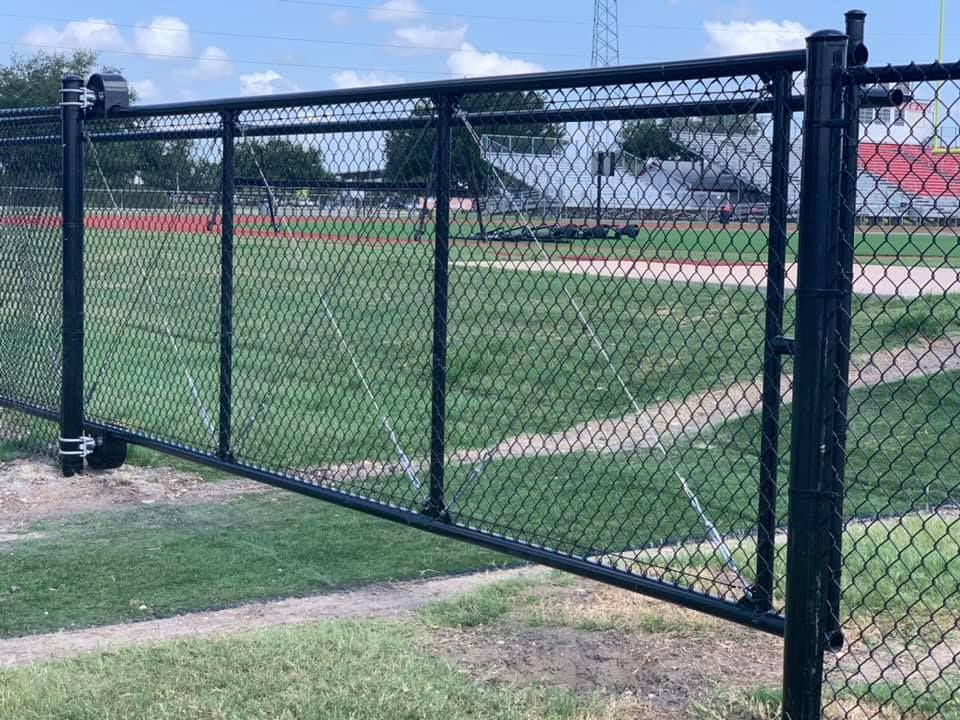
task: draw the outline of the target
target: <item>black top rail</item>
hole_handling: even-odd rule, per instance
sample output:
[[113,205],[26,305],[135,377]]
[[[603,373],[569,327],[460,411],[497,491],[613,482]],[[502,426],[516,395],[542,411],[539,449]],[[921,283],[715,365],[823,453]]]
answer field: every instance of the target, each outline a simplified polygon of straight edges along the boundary
[[20,118],[32,116],[46,116],[46,117],[59,115],[60,111],[59,105],[47,107],[8,107],[6,108],[0,107],[0,119],[5,118]]
[[855,67],[847,69],[844,80],[847,85],[878,83],[916,82],[929,81],[942,81],[953,80],[960,76],[960,60],[950,63],[943,63],[935,61],[928,64],[911,63],[902,65],[893,65],[866,67]]
[[193,114],[293,107],[308,105],[331,105],[357,102],[412,99],[445,95],[542,90],[637,83],[664,82],[759,74],[768,75],[777,70],[803,71],[806,60],[805,50],[768,53],[703,59],[699,60],[517,75],[436,81],[386,86],[280,94],[257,97],[246,97],[139,106],[115,111],[110,115],[117,118]]
[[[473,126],[480,127],[547,122],[588,122],[615,118],[619,120],[654,119],[684,117],[694,114],[700,117],[707,117],[737,114],[761,114],[773,112],[776,104],[773,99],[753,98],[744,100],[710,100],[675,103],[600,105],[578,108],[471,112],[463,114]],[[263,137],[311,134],[386,131],[404,129],[425,129],[435,126],[435,118],[428,116],[316,122],[245,124],[244,137]],[[218,138],[223,134],[220,125],[175,129],[143,129],[133,128],[115,131],[89,132],[89,139],[100,143],[166,140],[193,140]],[[887,92],[864,92],[861,101],[862,107],[895,107],[912,98]],[[26,136],[0,138],[0,146],[60,143],[60,135]],[[792,95],[785,102],[791,112],[802,112],[804,100],[802,95]],[[103,121],[97,120],[89,126],[95,128]],[[145,108],[137,107],[138,112]]]

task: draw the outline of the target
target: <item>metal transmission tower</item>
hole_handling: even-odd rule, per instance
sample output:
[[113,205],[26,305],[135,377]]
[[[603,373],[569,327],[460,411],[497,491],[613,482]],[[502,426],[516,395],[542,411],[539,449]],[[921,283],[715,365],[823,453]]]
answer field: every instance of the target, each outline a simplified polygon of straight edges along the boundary
[[[619,154],[619,140],[622,124],[618,121],[607,121],[593,124],[588,131],[593,154],[592,161],[593,172],[596,177],[596,222],[599,227],[602,223],[605,209],[604,192],[608,177],[615,175]],[[593,40],[591,62],[592,67],[608,67],[620,65],[618,11],[617,0],[595,0],[594,7]],[[594,102],[614,102],[619,93],[618,89],[602,88],[594,88]]]
[[605,67],[620,65],[618,10],[617,0],[595,0],[592,53],[591,62],[592,67]]

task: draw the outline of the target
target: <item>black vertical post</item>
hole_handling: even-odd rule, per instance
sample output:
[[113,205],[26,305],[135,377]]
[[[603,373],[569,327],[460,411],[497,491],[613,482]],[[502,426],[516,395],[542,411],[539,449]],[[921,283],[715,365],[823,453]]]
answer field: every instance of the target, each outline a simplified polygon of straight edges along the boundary
[[[858,200],[857,193],[860,95],[859,85],[851,85],[845,88],[845,102],[847,125],[843,141],[843,165],[841,179],[839,262],[841,295],[837,326],[835,435],[833,467],[834,475],[828,596],[827,605],[829,646],[834,649],[842,648],[843,638],[840,622],[843,518],[843,501],[845,490],[845,476],[851,333],[852,321],[852,292],[855,233]],[[864,44],[865,12],[858,10],[851,10],[845,14],[846,32],[848,39],[848,65],[861,65],[866,63],[867,55]]]
[[218,446],[217,455],[222,460],[232,460],[231,442],[232,398],[234,282],[234,210],[235,178],[235,117],[233,111],[222,112],[222,142],[221,195],[222,201],[220,291],[220,341]]
[[838,236],[843,106],[842,72],[846,64],[847,37],[835,31],[821,31],[807,38],[807,55],[802,186],[800,202],[794,392],[790,470],[783,706],[786,720],[815,720],[821,717],[823,655],[826,637],[824,610],[827,596],[830,533],[836,372],[835,363],[837,310],[839,305]]
[[603,178],[603,165],[605,158],[605,153],[601,152],[597,156],[597,181],[596,188],[597,192],[596,203],[596,224],[598,228],[602,223],[602,200]]
[[770,213],[769,218],[762,405],[756,582],[753,591],[753,606],[759,613],[771,610],[775,577],[775,546],[777,522],[777,501],[782,365],[781,359],[785,346],[783,334],[784,292],[786,269],[785,259],[788,239],[787,223],[789,202],[791,126],[792,114],[789,104],[792,91],[793,74],[779,70],[771,81],[774,100]]
[[481,202],[481,193],[479,184],[477,184],[474,193],[474,201],[476,204],[476,212],[478,223],[479,236],[481,240],[486,240],[485,224],[483,210]]
[[424,509],[425,513],[433,517],[447,519],[447,512],[444,499],[446,379],[447,375],[447,329],[448,307],[450,206],[451,168],[451,123],[454,110],[454,99],[447,95],[440,95],[437,100],[437,124],[435,230],[433,343],[432,348],[432,398],[431,421],[430,476],[429,499]]
[[61,395],[60,455],[62,472],[68,477],[83,471],[85,450],[84,437],[84,223],[83,192],[84,159],[83,143],[84,81],[74,74],[63,77],[61,92],[61,110],[63,157],[62,165],[63,179],[62,217],[63,231],[62,262],[62,353],[63,359]]

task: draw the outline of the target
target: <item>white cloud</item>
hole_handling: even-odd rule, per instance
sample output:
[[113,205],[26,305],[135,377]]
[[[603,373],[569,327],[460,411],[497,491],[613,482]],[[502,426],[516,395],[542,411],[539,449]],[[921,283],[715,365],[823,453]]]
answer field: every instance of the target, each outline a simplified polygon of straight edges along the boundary
[[541,66],[527,61],[508,57],[495,52],[489,52],[485,53],[478,50],[469,43],[464,42],[459,50],[451,54],[447,60],[447,64],[456,75],[465,76],[483,76],[522,74],[544,71]]
[[140,80],[130,80],[129,84],[136,94],[138,102],[150,102],[155,100],[159,93],[156,83],[150,79],[144,79]]
[[394,29],[394,37],[402,43],[411,46],[411,49],[446,49],[460,47],[465,41],[467,26],[448,29],[435,28],[424,25],[412,27],[402,27]]
[[226,51],[216,46],[208,46],[201,54],[200,58],[187,74],[192,78],[198,80],[213,80],[229,77],[233,74],[234,66]]
[[771,20],[750,21],[704,22],[704,28],[710,40],[707,51],[721,55],[748,54],[802,48],[810,31],[799,22],[789,21],[778,22]]
[[329,18],[331,23],[337,26],[342,26],[349,25],[352,21],[352,17],[350,13],[342,8],[329,13]]
[[154,56],[158,59],[164,59],[164,56],[174,56],[190,54],[191,48],[189,26],[181,18],[166,16],[153,17],[149,24],[138,24],[134,30],[134,38],[136,47],[139,52]]
[[404,79],[400,76],[396,74],[388,72],[360,72],[350,70],[333,73],[330,77],[335,87],[339,89],[354,87],[363,87],[403,83]]
[[21,39],[23,43],[29,45],[67,47],[79,47],[92,50],[123,50],[127,44],[121,32],[113,23],[103,19],[91,18],[87,20],[69,22],[60,30],[50,25],[38,25],[29,30]]
[[423,9],[416,0],[387,0],[383,4],[370,9],[368,16],[373,22],[399,23],[408,22],[423,14]]
[[243,96],[266,95],[297,91],[301,88],[274,70],[258,72],[239,76],[241,91]]

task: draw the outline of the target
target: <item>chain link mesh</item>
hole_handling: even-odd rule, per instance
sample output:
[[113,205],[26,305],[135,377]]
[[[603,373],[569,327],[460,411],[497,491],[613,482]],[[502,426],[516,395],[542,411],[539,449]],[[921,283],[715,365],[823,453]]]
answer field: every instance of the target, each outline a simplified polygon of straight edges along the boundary
[[[87,122],[87,415],[89,420],[339,492],[419,513],[429,500],[433,313],[437,183],[445,181],[451,200],[446,361],[444,506],[451,523],[713,598],[750,604],[756,591],[759,495],[767,265],[772,206],[789,255],[798,192],[791,76],[775,96],[772,75],[463,95],[456,98],[449,170],[438,166],[436,97],[426,97]],[[232,234],[223,232],[223,123],[233,128]],[[786,517],[775,446],[765,535],[772,540]],[[769,557],[765,593],[776,611],[782,604],[779,571]],[[770,376],[773,397],[789,402],[790,371]],[[784,151],[774,157],[774,113],[786,117]],[[232,283],[223,289],[223,236],[230,236]],[[778,337],[789,331],[791,312],[787,293],[772,300],[787,309]],[[779,189],[771,188],[775,166],[784,167]]]
[[[825,663],[825,716],[931,718],[956,717],[960,701],[960,638],[957,621],[960,604],[960,523],[958,519],[958,434],[957,371],[960,367],[960,316],[957,225],[960,191],[958,68],[912,67],[909,78],[884,69],[859,71],[857,89],[869,97],[903,91],[906,100],[898,107],[860,108],[854,215],[850,364],[842,533],[839,623],[847,644]],[[926,80],[927,72],[945,81]]]
[[55,451],[56,425],[46,420],[14,410],[19,405],[38,409],[55,418],[60,408],[61,324],[60,174],[61,170],[60,119],[54,111],[24,112],[0,116],[0,462],[22,455],[49,455]]

